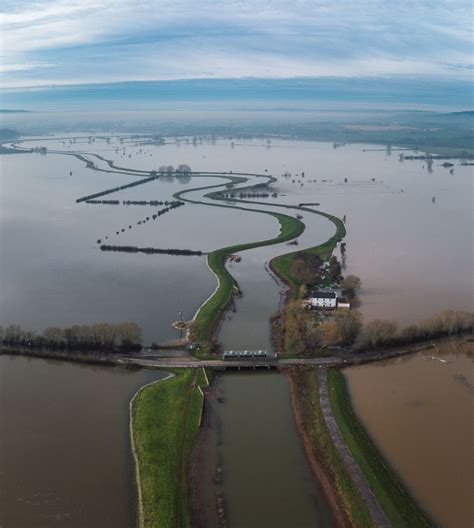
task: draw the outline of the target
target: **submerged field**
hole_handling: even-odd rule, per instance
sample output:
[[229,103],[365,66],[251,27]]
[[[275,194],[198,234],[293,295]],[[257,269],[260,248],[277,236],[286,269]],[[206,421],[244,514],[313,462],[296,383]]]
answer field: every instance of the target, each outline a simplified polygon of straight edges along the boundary
[[[200,311],[194,330],[197,338],[207,340],[217,326],[219,314],[230,304],[231,292],[239,289],[243,297],[234,299],[234,311],[227,312],[219,336],[226,348],[271,348],[269,317],[282,301],[282,288],[269,273],[268,261],[276,255],[275,266],[280,275],[289,277],[292,250],[310,248],[326,259],[344,234],[348,249],[342,259],[343,272],[362,276],[361,310],[366,318],[383,317],[410,323],[445,308],[472,309],[466,290],[472,267],[469,240],[472,181],[472,168],[456,163],[452,174],[437,163],[429,168],[421,161],[403,161],[397,149],[360,145],[340,146],[275,139],[265,140],[167,138],[165,145],[144,145],[133,139],[80,138],[74,141],[67,137],[46,142],[45,137],[24,145],[35,146],[48,145],[48,150],[81,151],[81,159],[55,153],[1,156],[2,292],[0,299],[1,324],[20,324],[28,330],[40,330],[46,326],[102,322],[105,316],[110,322],[134,320],[143,328],[144,342],[166,343],[183,335],[170,325],[181,317],[190,320],[220,280],[217,293]],[[194,372],[182,371],[174,378],[145,388],[134,401],[135,439],[142,481],[144,527],[158,523],[185,526],[190,524],[186,469],[203,402]],[[75,203],[78,198],[138,180],[161,165],[186,163],[196,171],[256,173],[276,177],[265,197],[244,195],[263,192],[257,186],[253,191],[237,190],[240,208],[231,208],[231,201],[222,200],[219,207],[209,206],[213,199],[197,188],[228,184],[226,192],[232,192],[232,176],[226,181],[216,175],[177,177],[170,175],[102,197],[119,203],[102,204]],[[244,502],[237,462],[243,454],[237,451],[231,435],[226,464],[231,468],[230,486],[224,488],[233,514]],[[296,488],[307,478],[302,457],[277,443],[283,480],[291,477]],[[368,515],[343,471],[333,480],[348,496],[345,506],[348,517],[364,525]],[[105,239],[109,245],[199,251],[210,255],[197,256],[104,252],[98,248]],[[154,219],[158,208],[148,202],[182,199],[185,205]],[[225,428],[235,427],[228,418],[236,407],[231,398],[222,413]],[[273,418],[291,423],[289,406],[280,405]],[[256,416],[266,388],[253,387]],[[257,478],[246,484],[252,496],[258,497],[262,489]],[[309,403],[316,386],[307,379],[305,397]],[[316,518],[325,518],[327,505],[320,498]],[[267,474],[273,462],[269,458],[255,475]],[[226,253],[237,253],[240,259],[225,263]],[[337,467],[337,457],[327,444],[325,448]],[[279,244],[256,247],[260,240]],[[315,515],[305,498],[308,518]],[[268,490],[268,497],[281,493],[281,489]],[[283,400],[289,396],[281,389],[275,389]],[[296,473],[291,466],[291,455],[297,460]],[[298,248],[285,245],[296,237]],[[327,216],[314,215],[311,209],[322,211]],[[316,419],[314,428],[325,432]]]

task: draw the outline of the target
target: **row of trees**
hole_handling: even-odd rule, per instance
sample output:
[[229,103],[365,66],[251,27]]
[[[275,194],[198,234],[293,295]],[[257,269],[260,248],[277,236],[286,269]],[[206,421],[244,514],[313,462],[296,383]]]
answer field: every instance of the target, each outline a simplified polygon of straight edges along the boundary
[[186,256],[190,256],[194,255],[201,256],[203,252],[199,250],[181,249],[167,249],[147,247],[126,246],[106,245],[101,245],[100,248],[103,251],[123,252],[132,253],[159,254],[164,254]]
[[162,166],[157,170],[153,170],[151,173],[152,176],[161,175],[189,175],[192,171],[190,166],[186,164],[181,164],[176,168],[171,165],[166,166]]
[[[150,219],[155,220],[159,217],[167,213],[172,210],[185,205],[185,202],[178,201],[174,201],[167,207],[161,210],[157,211],[157,213],[147,217],[143,220],[137,221],[136,225],[141,225],[147,223]],[[116,231],[115,235],[120,235],[120,233],[124,233],[126,230],[126,228],[121,228],[120,230]],[[97,239],[97,244],[101,244],[103,239],[99,238],[101,239]],[[132,229],[132,225],[128,225],[128,230]],[[106,236],[105,239],[108,240],[108,236]]]
[[48,327],[40,334],[22,329],[20,325],[10,325],[4,328],[0,326],[0,344],[6,346],[40,348],[58,350],[85,351],[141,350],[141,328],[134,322],[127,321],[115,324],[107,323],[76,325],[65,327]]
[[151,181],[156,179],[156,176],[152,175],[152,176],[145,178],[140,179],[127,184],[109,189],[96,193],[82,197],[76,200],[76,203],[93,200],[93,199],[113,193],[122,190],[144,184]]
[[184,205],[184,202],[172,201],[167,201],[169,200],[163,201],[153,200],[149,201],[141,200],[123,200],[123,205],[135,205],[146,206],[148,205],[153,206],[170,205],[174,205],[179,203]]
[[358,352],[380,348],[403,345],[438,337],[448,336],[474,331],[474,313],[469,312],[448,310],[432,316],[416,324],[401,328],[393,321],[378,319],[370,321],[364,324],[362,315],[358,310],[342,311],[337,311],[333,317],[321,322],[310,312],[303,309],[298,301],[292,301],[286,306],[284,316],[285,323],[284,330],[284,342],[285,350],[290,353],[300,354],[317,348],[338,346],[349,347]]

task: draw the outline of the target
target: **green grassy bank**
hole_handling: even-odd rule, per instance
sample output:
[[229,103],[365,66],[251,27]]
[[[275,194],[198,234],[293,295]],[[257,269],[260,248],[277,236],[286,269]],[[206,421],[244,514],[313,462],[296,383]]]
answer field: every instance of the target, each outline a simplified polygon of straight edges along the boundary
[[132,434],[137,470],[139,490],[140,528],[183,528],[191,526],[191,511],[189,481],[189,467],[193,443],[201,422],[203,395],[199,387],[207,385],[207,378],[201,369],[179,369],[172,378],[148,385],[138,392],[131,404]]
[[346,234],[346,230],[344,224],[341,219],[327,213],[310,209],[301,206],[298,210],[312,213],[325,217],[335,225],[336,231],[332,237],[322,244],[304,250],[296,251],[279,256],[272,259],[271,264],[273,271],[283,279],[292,289],[294,295],[297,299],[299,295],[300,282],[291,274],[291,267],[296,256],[302,252],[315,254],[323,261],[329,260],[338,242],[342,240]]
[[353,409],[343,373],[339,370],[331,369],[328,373],[329,391],[332,409],[342,435],[351,452],[365,476],[371,488],[394,527],[404,527],[409,526],[413,528],[435,526],[430,520],[420,509],[409,493],[400,481],[398,477],[381,455],[357,417]]
[[370,514],[355,485],[346,470],[342,460],[332,440],[328,429],[326,425],[320,404],[317,368],[305,366],[289,369],[289,376],[295,388],[293,392],[293,406],[302,423],[308,442],[307,448],[319,463],[328,479],[332,492],[336,494],[338,504],[349,520],[350,526],[365,527],[373,526]]
[[276,244],[290,240],[297,237],[304,231],[305,227],[301,221],[293,217],[286,215],[272,212],[258,211],[264,214],[269,214],[277,219],[280,225],[280,230],[279,235],[271,239],[241,244],[225,247],[209,253],[208,258],[208,264],[218,278],[219,282],[218,288],[212,297],[202,306],[193,323],[192,339],[205,342],[212,340],[214,331],[222,315],[231,301],[233,296],[237,291],[237,285],[235,280],[225,267],[226,257],[231,254],[255,248],[265,246]]

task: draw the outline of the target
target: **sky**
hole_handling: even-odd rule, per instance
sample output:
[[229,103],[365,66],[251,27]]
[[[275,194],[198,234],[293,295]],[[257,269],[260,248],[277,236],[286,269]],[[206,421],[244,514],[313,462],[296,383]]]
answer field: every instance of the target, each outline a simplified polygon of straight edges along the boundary
[[0,65],[2,89],[54,85],[185,79],[286,78],[431,78],[443,81],[462,82],[472,81],[472,6],[470,0],[372,0],[148,0],[4,0],[2,4]]

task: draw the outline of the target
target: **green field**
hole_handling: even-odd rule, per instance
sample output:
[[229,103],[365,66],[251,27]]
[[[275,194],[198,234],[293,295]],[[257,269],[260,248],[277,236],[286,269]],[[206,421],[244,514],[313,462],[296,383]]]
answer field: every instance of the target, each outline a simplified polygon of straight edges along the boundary
[[189,467],[193,443],[200,425],[203,402],[203,396],[199,386],[208,384],[202,369],[183,369],[175,372],[174,377],[146,386],[136,396],[132,402],[132,433],[136,459],[138,466],[140,497],[140,526],[144,528],[183,528],[191,526],[191,511],[189,481]]
[[332,410],[345,441],[377,498],[394,527],[409,527],[413,528],[435,526],[421,510],[377,449],[365,429],[359,421],[352,407],[350,395],[348,393],[344,376],[340,370],[331,369],[328,374],[329,392],[331,400]]

